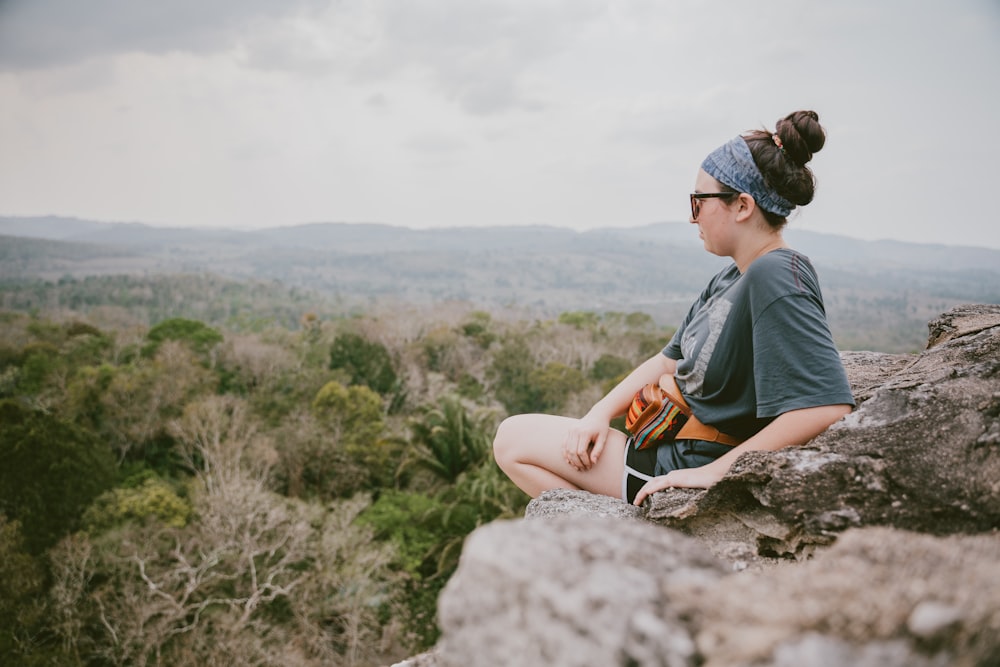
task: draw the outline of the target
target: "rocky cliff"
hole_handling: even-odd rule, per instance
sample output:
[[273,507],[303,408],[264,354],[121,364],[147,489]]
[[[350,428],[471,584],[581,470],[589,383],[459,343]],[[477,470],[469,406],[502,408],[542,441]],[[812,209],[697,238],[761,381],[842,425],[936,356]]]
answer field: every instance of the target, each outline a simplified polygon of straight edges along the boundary
[[931,322],[928,348],[919,355],[844,354],[858,409],[804,447],[742,456],[723,480],[709,490],[670,490],[655,495],[640,509],[614,499],[573,491],[549,491],[530,504],[524,520],[488,524],[468,537],[459,568],[438,602],[443,637],[435,651],[402,664],[444,667],[487,665],[757,666],[891,666],[1000,665],[1000,375],[1000,305],[961,306]]

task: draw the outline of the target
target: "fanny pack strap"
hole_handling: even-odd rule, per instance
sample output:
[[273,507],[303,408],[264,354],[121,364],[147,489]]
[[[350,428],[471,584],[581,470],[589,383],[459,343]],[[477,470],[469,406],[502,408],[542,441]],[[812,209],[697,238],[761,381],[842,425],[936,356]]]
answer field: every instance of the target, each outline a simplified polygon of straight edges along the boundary
[[675,440],[681,440],[688,439],[715,442],[730,446],[736,446],[741,444],[742,440],[721,432],[715,427],[702,423],[690,409],[672,374],[665,374],[660,379],[659,383],[661,387],[671,400],[689,410],[690,414],[687,421],[676,435]]

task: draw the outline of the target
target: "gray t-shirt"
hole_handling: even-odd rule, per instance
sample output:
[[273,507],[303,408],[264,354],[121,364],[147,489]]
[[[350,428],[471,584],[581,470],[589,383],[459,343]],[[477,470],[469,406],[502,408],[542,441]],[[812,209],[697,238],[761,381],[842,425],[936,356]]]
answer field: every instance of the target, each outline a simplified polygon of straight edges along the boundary
[[749,438],[782,413],[797,409],[835,404],[855,405],[846,374],[828,326],[817,276],[808,258],[790,249],[777,249],[755,260],[743,275],[734,263],[714,276],[662,353],[677,361],[677,384],[699,420],[735,437]]

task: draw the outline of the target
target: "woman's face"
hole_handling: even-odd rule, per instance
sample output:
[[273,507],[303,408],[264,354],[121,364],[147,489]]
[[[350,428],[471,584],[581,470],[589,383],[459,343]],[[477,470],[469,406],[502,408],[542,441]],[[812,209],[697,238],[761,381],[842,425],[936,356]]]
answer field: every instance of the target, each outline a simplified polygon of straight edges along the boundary
[[[727,256],[731,254],[731,234],[735,215],[731,206],[733,198],[705,198],[699,200],[699,209],[697,219],[692,216],[690,222],[699,226],[699,236],[703,241],[706,250],[716,255]],[[716,193],[723,190],[721,184],[703,170],[699,170],[695,186],[695,193]]]

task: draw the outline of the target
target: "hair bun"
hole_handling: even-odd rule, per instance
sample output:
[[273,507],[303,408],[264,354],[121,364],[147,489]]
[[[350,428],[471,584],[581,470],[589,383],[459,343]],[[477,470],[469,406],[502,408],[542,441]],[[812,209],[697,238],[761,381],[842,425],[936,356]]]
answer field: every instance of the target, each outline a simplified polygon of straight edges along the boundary
[[819,152],[824,146],[826,137],[825,132],[820,124],[818,115],[815,111],[807,110],[799,110],[786,116],[777,122],[775,134],[780,138],[786,156],[799,165],[804,166],[812,159],[814,153]]

